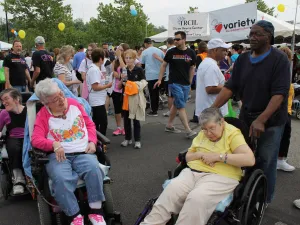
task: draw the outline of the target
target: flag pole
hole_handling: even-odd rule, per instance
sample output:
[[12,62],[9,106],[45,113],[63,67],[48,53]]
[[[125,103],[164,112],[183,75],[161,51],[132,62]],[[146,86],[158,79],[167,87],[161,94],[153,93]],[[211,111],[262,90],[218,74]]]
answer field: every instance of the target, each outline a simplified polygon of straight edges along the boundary
[[[292,40],[292,44],[291,49],[293,58],[294,58],[295,50],[295,37],[296,23],[298,10],[299,0],[297,0],[296,5],[296,10],[294,22],[294,27]],[[291,64],[291,78],[292,80],[293,67],[293,63],[294,59]]]

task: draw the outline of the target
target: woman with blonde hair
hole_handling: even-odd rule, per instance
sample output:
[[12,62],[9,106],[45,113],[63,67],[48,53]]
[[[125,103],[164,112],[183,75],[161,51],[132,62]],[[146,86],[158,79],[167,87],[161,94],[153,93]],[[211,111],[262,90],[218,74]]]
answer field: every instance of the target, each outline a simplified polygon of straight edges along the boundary
[[69,69],[68,65],[71,59],[74,54],[74,49],[71,45],[66,45],[61,48],[57,57],[57,60],[53,71],[55,76],[63,82],[70,90],[74,95],[78,96],[78,86],[81,82],[77,79],[75,72],[75,71]]

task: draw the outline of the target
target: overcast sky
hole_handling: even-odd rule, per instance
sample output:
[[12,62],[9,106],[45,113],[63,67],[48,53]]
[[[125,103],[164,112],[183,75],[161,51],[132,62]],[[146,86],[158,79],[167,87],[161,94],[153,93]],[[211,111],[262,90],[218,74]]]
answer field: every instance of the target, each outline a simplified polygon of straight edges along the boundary
[[[205,12],[215,10],[232,6],[240,4],[244,4],[245,0],[201,0],[203,1],[195,0],[136,0],[143,5],[143,9],[150,19],[150,22],[157,26],[164,25],[167,29],[168,23],[168,15],[179,14],[183,14],[187,12],[189,6],[198,7],[200,12]],[[65,4],[71,4],[73,11],[73,18],[81,18],[88,22],[91,17],[97,17],[97,9],[99,2],[103,2],[105,4],[113,2],[113,0],[65,0]],[[276,10],[277,18],[284,20],[294,20],[296,5],[296,0],[265,0],[269,7],[273,6],[277,8],[278,4],[284,4],[286,7],[285,13],[281,13]],[[4,13],[2,9],[0,9],[0,17],[4,17]],[[300,5],[298,15],[297,22],[300,22]],[[0,0],[1,2],[4,0]]]

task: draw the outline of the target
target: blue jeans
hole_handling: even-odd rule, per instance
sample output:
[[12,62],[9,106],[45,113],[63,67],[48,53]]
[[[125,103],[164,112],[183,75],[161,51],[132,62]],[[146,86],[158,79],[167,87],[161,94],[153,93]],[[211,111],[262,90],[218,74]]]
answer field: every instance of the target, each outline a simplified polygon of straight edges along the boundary
[[169,96],[172,96],[174,100],[173,105],[178,109],[185,108],[186,103],[188,99],[188,97],[190,90],[190,85],[185,85],[177,84],[173,83],[168,85],[169,92]]
[[258,139],[256,157],[256,168],[263,170],[267,178],[268,187],[267,198],[267,202],[270,203],[274,196],[277,172],[277,159],[279,151],[280,145],[281,140],[284,128],[284,125],[280,126],[276,126],[272,127],[266,129],[265,132],[261,134],[260,138]]
[[26,92],[26,86],[11,86],[16,89],[20,92]]
[[74,193],[76,189],[78,179],[80,178],[85,181],[87,191],[88,195],[88,202],[91,203],[106,200],[103,191],[103,181],[104,175],[99,165],[96,155],[92,154],[82,154],[74,156],[66,156],[66,160],[62,162],[59,162],[56,160],[55,153],[51,153],[48,157],[50,161],[46,164],[46,169],[50,179],[52,180],[52,184],[53,196],[60,207],[64,212],[68,216],[72,216],[80,211],[78,204],[77,199]]

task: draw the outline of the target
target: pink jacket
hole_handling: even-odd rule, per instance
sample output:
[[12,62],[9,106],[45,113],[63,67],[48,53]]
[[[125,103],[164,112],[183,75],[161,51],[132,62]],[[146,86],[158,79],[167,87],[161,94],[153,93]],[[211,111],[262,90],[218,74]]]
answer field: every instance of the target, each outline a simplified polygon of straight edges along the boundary
[[[53,117],[48,111],[45,106],[38,112],[36,119],[32,136],[32,146],[36,148],[40,149],[44,151],[49,152],[53,151],[53,142],[55,141],[47,139],[47,136],[49,131],[49,127],[48,122],[51,116],[52,117]],[[85,122],[86,127],[88,134],[88,138],[89,142],[97,143],[97,138],[95,125],[94,123],[89,117],[82,106],[76,100],[71,98],[67,98],[68,104],[68,109],[69,111],[69,106],[72,105],[77,106],[79,110],[80,110]]]

